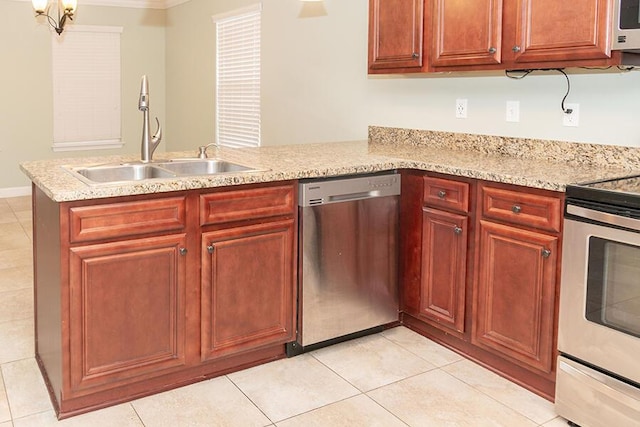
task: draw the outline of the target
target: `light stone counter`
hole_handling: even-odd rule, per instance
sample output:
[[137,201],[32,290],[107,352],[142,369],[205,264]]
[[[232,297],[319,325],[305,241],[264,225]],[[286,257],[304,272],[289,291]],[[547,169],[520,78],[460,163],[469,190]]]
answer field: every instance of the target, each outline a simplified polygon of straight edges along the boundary
[[[87,185],[65,170],[62,166],[83,166],[139,160],[134,156],[111,156],[23,162],[20,166],[25,174],[54,201],[59,202],[176,191],[253,183],[359,174],[406,168],[423,170],[558,191],[564,191],[567,184],[623,176],[640,171],[640,149],[621,147],[508,138],[376,127],[369,127],[369,141],[361,141],[275,146],[241,149],[221,148],[216,152],[210,149],[209,156],[261,169],[257,172],[243,172],[220,175],[154,179],[122,184]],[[196,149],[190,152],[156,154],[155,160],[194,156]]]

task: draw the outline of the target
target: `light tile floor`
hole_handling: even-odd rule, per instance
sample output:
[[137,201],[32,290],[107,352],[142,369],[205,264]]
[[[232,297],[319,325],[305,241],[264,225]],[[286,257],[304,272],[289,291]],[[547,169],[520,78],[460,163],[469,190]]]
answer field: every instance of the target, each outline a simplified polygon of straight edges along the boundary
[[30,198],[0,199],[0,345],[0,427],[95,426],[152,426],[276,426],[280,427],[307,426],[382,426],[438,426],[536,426],[555,427],[566,426],[566,422],[555,414],[551,403],[403,327],[322,349],[289,359],[285,359],[58,422],[55,416],[34,357]]

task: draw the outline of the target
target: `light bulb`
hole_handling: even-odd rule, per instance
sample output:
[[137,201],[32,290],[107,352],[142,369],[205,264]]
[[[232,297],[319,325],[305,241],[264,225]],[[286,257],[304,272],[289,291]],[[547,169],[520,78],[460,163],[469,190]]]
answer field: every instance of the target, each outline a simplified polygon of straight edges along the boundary
[[32,4],[34,9],[37,13],[44,13],[46,9],[48,1],[49,0],[32,0]]
[[65,11],[69,11],[73,12],[76,10],[77,6],[77,0],[62,0],[63,8]]

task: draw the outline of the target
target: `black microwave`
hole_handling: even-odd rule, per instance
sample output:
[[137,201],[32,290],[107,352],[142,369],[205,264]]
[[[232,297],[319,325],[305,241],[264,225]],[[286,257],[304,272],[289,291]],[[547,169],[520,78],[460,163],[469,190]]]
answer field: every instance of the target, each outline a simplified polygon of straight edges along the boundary
[[612,40],[612,49],[630,51],[640,53],[640,0],[614,0],[614,16]]

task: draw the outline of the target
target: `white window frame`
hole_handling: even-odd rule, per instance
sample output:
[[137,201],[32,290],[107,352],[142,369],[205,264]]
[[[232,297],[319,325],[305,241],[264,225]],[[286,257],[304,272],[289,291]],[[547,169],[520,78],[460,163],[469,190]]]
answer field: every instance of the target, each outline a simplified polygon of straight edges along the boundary
[[121,148],[124,144],[121,132],[121,38],[123,27],[74,25],[66,28],[61,37],[52,31],[53,121],[53,151],[74,151]]
[[261,127],[260,66],[261,21],[262,3],[212,16],[216,28],[216,141],[219,145],[233,147],[256,147],[261,145]]

